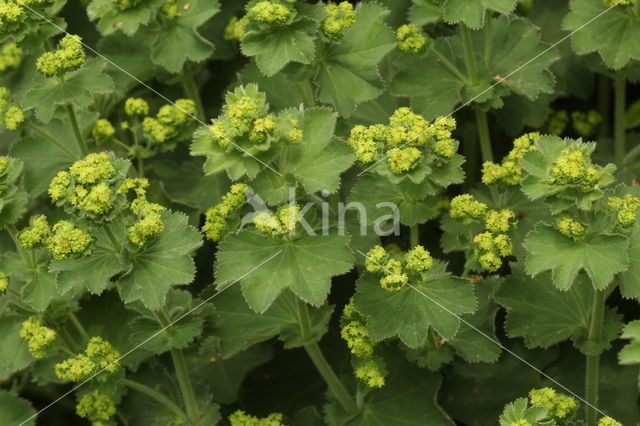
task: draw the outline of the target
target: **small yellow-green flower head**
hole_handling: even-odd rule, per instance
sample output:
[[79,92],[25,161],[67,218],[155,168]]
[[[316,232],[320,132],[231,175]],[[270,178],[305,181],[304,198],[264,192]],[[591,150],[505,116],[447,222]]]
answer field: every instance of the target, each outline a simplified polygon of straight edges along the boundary
[[148,179],[144,178],[125,178],[116,191],[117,194],[126,194],[130,191],[133,190],[138,197],[143,197],[146,193],[147,188],[149,187],[149,183]]
[[21,6],[17,4],[12,1],[3,1],[0,5],[0,28],[2,28],[6,25],[12,23],[18,22],[23,16],[25,12]]
[[76,195],[70,198],[72,205],[84,211],[94,215],[101,215],[109,212],[113,206],[114,195],[112,190],[106,182],[101,182],[92,186],[88,190],[80,186],[76,186]]
[[53,330],[43,325],[41,319],[33,315],[23,322],[19,333],[20,337],[27,341],[27,346],[30,353],[34,358],[43,358],[46,354],[47,350],[52,346],[56,338],[56,332]]
[[353,8],[353,5],[347,1],[344,1],[338,4],[330,3],[324,7],[327,17],[323,22],[322,27],[323,32],[329,37],[335,39],[341,39],[343,30],[352,26],[355,24],[356,15]]
[[161,10],[164,16],[171,19],[179,17],[181,14],[179,5],[177,0],[165,0],[161,8]]
[[101,142],[107,141],[111,139],[115,134],[115,129],[109,120],[105,119],[100,119],[96,121],[96,122],[91,132],[92,136],[96,141]]
[[608,201],[608,206],[616,215],[616,221],[617,225],[626,228],[631,226],[635,223],[638,210],[640,207],[640,198],[634,196],[630,194],[627,194],[623,197],[611,197]]
[[530,401],[533,406],[537,406],[545,408],[550,415],[557,419],[564,419],[570,416],[577,409],[577,403],[574,398],[561,394],[557,393],[554,389],[546,387],[547,388],[534,389],[530,391],[529,396]]
[[19,107],[15,105],[11,105],[4,111],[0,115],[0,119],[7,129],[14,131],[18,129],[25,119],[24,111]]
[[478,249],[485,251],[494,251],[494,238],[492,232],[484,232],[474,236],[473,242]]
[[93,337],[89,340],[86,351],[55,365],[55,372],[56,376],[63,380],[78,382],[86,379],[99,371],[105,370],[110,373],[116,373],[120,368],[120,353],[108,342],[99,337]]
[[594,110],[591,110],[587,112],[579,111],[573,111],[571,114],[572,123],[575,130],[580,136],[584,137],[588,137],[594,134],[596,130],[598,125],[602,122],[602,117],[600,113]]
[[383,272],[384,276],[380,280],[381,287],[389,291],[400,291],[408,284],[408,276],[403,271],[402,263],[396,259],[390,259],[384,265]]
[[157,144],[161,144],[169,140],[174,136],[174,130],[169,126],[165,125],[161,123],[157,120],[151,117],[146,117],[143,121],[142,125],[143,131],[145,135],[152,143]]
[[73,254],[83,255],[88,253],[91,244],[93,239],[89,233],[80,229],[76,228],[74,224],[65,220],[61,220],[53,226],[51,235],[47,240],[47,248],[54,260],[62,260]]
[[502,261],[499,256],[492,252],[488,252],[481,255],[478,259],[481,267],[485,270],[489,272],[494,272],[498,270],[502,265]]
[[398,48],[402,51],[409,51],[415,53],[419,53],[424,50],[429,40],[428,36],[418,26],[411,24],[406,24],[399,27],[396,32],[396,36]]
[[598,422],[598,426],[624,426],[619,422],[610,417],[601,417]]
[[283,419],[283,415],[279,413],[274,413],[270,414],[266,417],[260,418],[248,414],[241,410],[237,410],[228,417],[228,420],[231,426],[284,426]]
[[613,7],[618,5],[623,6],[627,6],[635,4],[637,0],[603,0],[605,5],[608,7]]
[[430,252],[420,245],[417,245],[408,252],[406,256],[406,265],[408,269],[418,272],[423,272],[429,270],[433,265],[433,259],[430,254]]
[[157,117],[158,121],[165,125],[175,127],[180,126],[188,122],[197,111],[195,102],[189,99],[179,99],[175,101],[175,105],[164,105],[158,110]]
[[516,421],[511,423],[509,426],[532,426],[530,422],[526,420],[522,419]]
[[248,21],[248,17],[244,16],[240,18],[233,16],[225,28],[223,36],[225,40],[233,40],[237,41],[241,39],[246,34],[245,26]]
[[251,7],[248,11],[247,15],[249,19],[263,24],[272,25],[284,25],[288,23],[292,13],[291,9],[276,1],[260,1]]
[[515,160],[504,160],[502,164],[498,164],[491,162],[484,162],[482,170],[482,182],[487,185],[499,183],[503,183],[507,185],[518,185],[522,179],[522,169]]
[[9,42],[2,45],[0,49],[0,72],[12,71],[18,68],[21,64],[23,51],[19,48],[15,42]]
[[582,223],[574,219],[568,214],[562,214],[557,218],[555,223],[558,230],[564,235],[575,240],[581,239],[585,234],[586,230],[586,226]]
[[69,168],[69,172],[79,184],[93,184],[99,181],[109,179],[115,176],[116,171],[114,166],[111,162],[108,154],[103,152],[99,153],[89,153],[84,159],[74,162]]
[[274,116],[270,114],[264,117],[258,118],[252,122],[252,128],[249,134],[249,139],[254,143],[261,143],[267,140],[268,136],[272,134],[276,128],[276,122]]
[[457,148],[457,144],[455,140],[450,138],[439,140],[434,142],[433,146],[433,150],[435,154],[445,158],[450,158],[454,156],[456,152]]
[[353,148],[355,156],[360,163],[365,164],[375,161],[377,157],[377,144],[370,131],[367,127],[360,125],[356,125],[351,130],[348,142]]
[[555,135],[559,136],[563,134],[569,122],[569,116],[566,110],[562,110],[560,111],[556,111],[552,113],[547,124],[547,130],[549,134]]
[[284,234],[290,234],[294,232],[296,226],[300,219],[300,207],[295,204],[284,206],[278,209],[277,216]]
[[419,149],[412,147],[407,147],[403,148],[393,148],[387,152],[387,162],[391,171],[395,174],[401,174],[406,172],[415,167],[417,163],[422,157],[422,153]]
[[51,233],[47,219],[44,215],[37,215],[39,216],[32,217],[30,221],[30,226],[22,230],[18,235],[18,241],[20,242],[21,246],[27,249],[31,249],[45,244]]
[[223,110],[224,114],[229,121],[229,133],[241,135],[250,131],[252,122],[261,116],[265,108],[264,102],[262,100],[252,96],[244,95],[233,99],[224,106]]
[[434,124],[430,126],[427,120],[420,115],[415,113],[408,107],[402,107],[395,110],[389,119],[389,126],[386,135],[386,142],[392,147],[408,144],[417,147],[424,145],[431,136],[437,136],[438,131],[442,130],[439,124],[435,124],[440,122],[438,118],[435,120]]
[[365,259],[365,267],[367,271],[372,272],[379,272],[383,270],[381,265],[384,265],[387,255],[387,253],[385,249],[378,244],[371,249],[367,253]]
[[555,162],[551,172],[552,176],[560,183],[574,183],[582,179],[586,172],[586,157],[583,151],[576,149],[565,149],[560,157]]
[[532,132],[523,135],[515,139],[513,143],[513,149],[509,153],[507,158],[511,160],[518,160],[523,158],[526,153],[536,148],[533,143],[541,138],[541,134],[538,132]]
[[36,68],[44,75],[48,77],[62,75],[67,72],[75,70],[84,64],[86,59],[86,55],[83,49],[81,36],[67,34],[60,42],[57,50],[53,51],[47,52],[40,56],[36,62]]
[[294,204],[285,206],[279,208],[276,214],[269,211],[265,211],[258,213],[253,220],[257,230],[273,237],[282,237],[293,233],[300,218],[300,207]]
[[494,248],[501,257],[505,257],[511,255],[513,248],[512,243],[510,237],[506,234],[497,234],[493,239],[493,244]]
[[283,232],[281,225],[277,217],[273,213],[268,211],[264,211],[257,214],[253,219],[256,229],[265,234],[269,235],[273,237],[277,237],[282,236]]
[[56,175],[52,180],[49,186],[48,192],[52,200],[55,201],[65,198],[69,195],[69,186],[71,183],[71,177],[68,171],[59,171]]
[[355,376],[371,388],[382,388],[385,384],[386,370],[382,362],[375,358],[371,358],[356,363]]
[[4,272],[0,272],[0,294],[2,293],[8,288],[9,284],[9,278]]
[[352,354],[359,357],[368,357],[372,356],[376,343],[370,336],[368,332],[365,324],[360,321],[351,321],[343,326],[341,329],[341,336],[347,345]]
[[484,203],[477,201],[471,194],[463,194],[452,198],[450,205],[450,214],[455,219],[479,219],[485,216],[489,207]]
[[491,210],[487,212],[484,218],[485,224],[485,228],[489,231],[494,233],[507,232],[510,228],[512,222],[516,217],[515,213],[508,209],[504,209],[500,210]]
[[116,407],[114,402],[105,394],[97,390],[93,390],[93,391],[82,396],[76,407],[76,411],[77,415],[90,421],[95,426],[106,426],[108,421],[116,414]]
[[206,211],[205,216],[205,223],[202,230],[207,238],[215,242],[220,241],[224,236],[229,216],[235,211],[243,206],[247,201],[246,193],[249,187],[245,184],[234,184],[224,196],[222,202]]
[[134,244],[141,247],[145,245],[151,238],[161,233],[165,228],[161,215],[155,212],[146,215],[137,221],[127,229],[129,240]]
[[147,102],[143,99],[139,98],[128,98],[125,102],[124,109],[126,116],[143,116],[149,114],[149,106]]

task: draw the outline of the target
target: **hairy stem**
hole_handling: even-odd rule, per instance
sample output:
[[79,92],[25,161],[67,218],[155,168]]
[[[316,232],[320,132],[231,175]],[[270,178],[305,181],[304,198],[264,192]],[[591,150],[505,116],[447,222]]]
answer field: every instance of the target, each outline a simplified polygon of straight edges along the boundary
[[122,379],[121,382],[126,386],[132,389],[143,393],[169,409],[177,416],[182,419],[188,421],[188,418],[185,412],[177,405],[167,397],[163,394],[150,387],[135,381],[127,379]]
[[417,224],[410,227],[410,247],[412,248],[418,245],[419,243],[419,225]]
[[471,41],[469,29],[462,22],[459,26],[463,40],[463,44],[468,77],[474,86],[478,84],[478,79],[477,68]]
[[622,77],[615,79],[615,100],[614,137],[615,141],[614,145],[615,159],[616,163],[619,167],[623,164],[626,150],[626,121],[625,117],[626,109],[626,79]]
[[[587,401],[586,410],[586,426],[595,426],[597,422],[598,413],[595,407],[597,407],[599,394],[599,368],[600,354],[595,355],[588,355],[586,358],[586,373],[585,377],[586,389],[585,400]],[[606,296],[605,291],[595,289],[588,335],[588,341],[593,342],[598,342],[601,338],[604,315]]]
[[[330,391],[347,413],[352,414],[356,413],[358,409],[355,401],[342,382],[335,373],[322,352],[318,344],[314,342],[306,344],[304,348],[316,368],[326,383]],[[295,296],[287,295],[287,297],[296,298],[293,302],[297,315],[301,334],[304,341],[309,341],[312,339],[311,332],[311,326],[308,309],[306,303]]]
[[493,158],[491,146],[491,142],[487,117],[486,112],[482,111],[477,108],[474,109],[480,144],[483,161],[493,161]]
[[89,337],[84,327],[77,317],[72,311],[69,315],[69,318],[71,322],[76,329],[83,340],[84,341],[88,341]]
[[83,157],[88,155],[89,151],[85,140],[81,133],[75,113],[74,109],[72,104],[66,104],[66,110],[73,129],[73,131],[81,153]]
[[29,122],[28,121],[27,125],[31,130],[40,135],[46,139],[54,144],[68,155],[74,161],[79,159],[79,157],[58,140],[53,137],[41,129]]
[[182,82],[183,88],[187,96],[196,103],[197,113],[198,118],[201,120],[205,120],[205,112],[201,96],[193,75],[191,72],[185,72],[182,78]]
[[610,120],[611,102],[610,81],[608,77],[604,75],[599,75],[597,80],[598,90],[598,110],[603,119],[603,120],[599,128],[599,138],[602,139],[610,136],[611,131]]

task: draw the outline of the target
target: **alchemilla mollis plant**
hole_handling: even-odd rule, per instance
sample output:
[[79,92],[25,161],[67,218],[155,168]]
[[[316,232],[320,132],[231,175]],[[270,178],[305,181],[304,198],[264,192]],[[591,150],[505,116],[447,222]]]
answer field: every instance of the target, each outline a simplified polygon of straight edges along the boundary
[[636,0],[380,0],[370,1],[238,0],[0,0],[0,425],[90,424],[94,426],[190,425],[273,426],[420,426],[618,426],[639,424],[640,308],[640,99],[640,3]]

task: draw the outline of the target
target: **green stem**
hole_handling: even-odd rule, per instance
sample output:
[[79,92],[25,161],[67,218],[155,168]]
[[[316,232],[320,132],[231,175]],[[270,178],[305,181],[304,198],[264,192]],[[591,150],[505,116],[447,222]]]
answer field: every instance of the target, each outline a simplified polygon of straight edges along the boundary
[[[595,355],[588,355],[586,358],[586,390],[585,399],[588,404],[585,408],[586,410],[586,426],[595,426],[597,422],[598,412],[594,407],[597,407],[599,392],[599,368],[600,354]],[[606,297],[605,291],[595,289],[588,335],[588,342],[599,342],[601,338],[605,307]]]
[[430,49],[436,57],[437,60],[451,73],[455,76],[466,85],[470,85],[471,83],[468,78],[464,76],[460,70],[443,55],[438,51],[434,48]]
[[189,420],[185,412],[176,404],[163,394],[150,387],[145,385],[138,382],[127,379],[121,379],[121,383],[130,388],[139,392],[143,393],[166,407],[170,410],[177,416],[185,421]]
[[182,82],[183,88],[187,96],[196,103],[197,113],[199,119],[204,121],[205,117],[205,112],[201,96],[194,78],[193,74],[190,72],[185,72],[182,78]]
[[[199,412],[193,388],[182,350],[178,349],[172,349],[170,353],[173,363],[176,376],[188,418],[193,422],[197,421]],[[163,308],[157,312],[157,317],[162,327],[168,327],[171,322],[168,314],[165,308]]]
[[[316,368],[326,383],[331,392],[346,412],[350,414],[356,413],[358,409],[355,401],[342,382],[338,377],[324,356],[318,344],[314,342],[304,345],[304,348]],[[310,320],[307,306],[305,302],[294,296],[295,300],[293,303],[295,304],[301,334],[304,341],[311,341],[312,337]]]
[[76,140],[78,144],[82,156],[88,155],[89,151],[83,136],[80,130],[74,110],[72,103],[66,105],[66,110],[70,120]]
[[603,120],[599,128],[599,138],[602,139],[610,136],[611,131],[610,126],[611,96],[611,91],[609,78],[604,75],[599,75],[597,80],[598,88],[598,109]]
[[103,226],[103,229],[107,235],[111,242],[117,254],[121,251],[121,245],[117,239],[116,238],[111,229],[109,224],[105,223]]
[[29,122],[26,124],[29,128],[43,137],[54,144],[66,153],[70,158],[77,161],[80,157],[78,156],[59,141],[41,129]]
[[69,318],[71,322],[74,326],[80,335],[84,342],[89,341],[89,337],[84,327],[77,317],[72,311],[69,315]]
[[615,141],[614,144],[615,160],[617,165],[620,166],[623,164],[626,150],[626,121],[625,117],[626,111],[626,79],[620,77],[615,80],[615,100],[614,137]]
[[418,245],[419,243],[419,225],[417,224],[410,227],[410,247],[412,248]]
[[31,269],[35,269],[36,265],[26,251],[19,242],[17,237],[18,231],[14,224],[10,224],[6,228],[13,242],[23,261],[27,267]]
[[478,84],[478,77],[477,68],[471,41],[469,30],[464,24],[460,24],[459,26],[463,40],[463,44],[465,57],[465,62],[467,69],[468,77],[471,81],[474,86]]
[[486,112],[482,111],[478,108],[474,108],[475,115],[479,138],[483,161],[493,161],[493,157],[491,147],[491,142],[488,123]]

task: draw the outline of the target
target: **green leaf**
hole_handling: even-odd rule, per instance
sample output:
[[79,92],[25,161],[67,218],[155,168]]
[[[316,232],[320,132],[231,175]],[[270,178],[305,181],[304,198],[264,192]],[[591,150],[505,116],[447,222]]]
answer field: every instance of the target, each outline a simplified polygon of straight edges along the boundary
[[341,116],[350,116],[357,104],[377,98],[383,91],[383,84],[378,72],[378,64],[395,46],[395,36],[381,20],[387,12],[383,7],[374,3],[360,3],[355,24],[350,28],[344,29],[342,42],[330,45],[324,54],[315,81],[318,87],[318,97],[320,101],[333,105]]
[[162,24],[154,29],[155,38],[151,47],[151,58],[153,62],[161,66],[171,73],[178,73],[182,70],[184,63],[188,60],[195,62],[202,62],[210,56],[213,50],[213,45],[197,32],[198,28],[219,11],[219,5],[218,0],[177,0],[177,6],[180,11],[180,15],[172,19],[165,19]]
[[633,59],[640,59],[640,28],[637,24],[637,18],[632,8],[625,6],[608,7],[603,0],[571,0],[570,5],[570,11],[563,23],[563,28],[570,31],[575,31],[571,41],[573,49],[578,55],[584,55],[593,52],[598,52],[605,64],[615,70],[619,70]]
[[[90,255],[58,261],[52,261],[49,266],[49,272],[58,273],[59,290],[63,293],[78,287],[83,287],[93,294],[100,294],[107,288],[112,277],[126,270],[127,266],[123,253],[116,252],[111,241],[104,229],[100,228],[91,233],[94,238],[93,249]],[[125,228],[119,224],[111,227],[118,241],[126,241],[126,236]],[[90,275],[86,271],[91,271]]]
[[256,232],[242,231],[235,235],[229,235],[219,245],[219,250],[216,256],[216,283],[219,289],[239,280],[246,300],[254,311],[261,313],[265,312],[283,290],[290,288],[298,297],[315,306],[321,306],[325,301],[331,287],[331,277],[348,272],[353,264],[353,256],[347,246],[349,237],[334,234],[324,235],[303,235],[291,240],[278,239]]
[[22,323],[28,318],[24,316],[5,316],[0,318],[0,334],[2,337],[2,345],[0,345],[0,365],[5,368],[11,373],[22,370],[31,364],[34,360],[28,350],[27,341],[20,336],[19,333],[22,327]]
[[440,21],[442,18],[442,9],[437,0],[412,0],[412,5],[409,11],[409,20],[412,24],[420,26]]
[[36,423],[36,411],[27,400],[18,397],[8,391],[0,390],[0,419],[7,425],[17,425],[34,426]]
[[163,213],[163,220],[166,228],[157,238],[138,252],[131,254],[132,269],[120,282],[120,294],[125,304],[135,300],[140,300],[150,309],[160,308],[163,304],[171,286],[187,284],[193,280],[195,272],[195,266],[190,254],[201,245],[201,238],[199,232],[187,224],[187,217],[180,213]]
[[148,24],[156,14],[159,7],[163,4],[163,0],[153,0],[139,3],[124,9],[120,8],[116,3],[110,0],[94,0],[87,6],[87,13],[90,20],[99,20],[95,27],[103,34],[107,35],[119,30],[128,35],[132,35],[137,31],[140,26]]
[[543,424],[539,422],[547,418],[547,411],[544,407],[535,406],[529,407],[527,398],[519,398],[506,406],[499,420],[500,426],[510,426],[522,421],[525,421],[532,425]]
[[526,272],[534,276],[546,270],[552,271],[552,281],[559,290],[569,290],[581,270],[585,271],[596,289],[603,290],[609,285],[617,273],[627,270],[629,263],[629,258],[627,254],[628,240],[621,235],[599,234],[588,236],[583,240],[576,241],[563,235],[551,226],[542,225],[535,228],[526,238],[524,245],[529,254],[526,260]]
[[266,30],[250,31],[242,38],[241,49],[246,56],[255,57],[256,63],[262,73],[268,76],[273,76],[286,65],[291,62],[310,64],[314,57],[315,51],[315,40],[313,35],[316,31],[318,25],[316,21],[306,18],[302,18],[286,26],[281,26]]
[[625,325],[622,334],[619,338],[630,340],[631,342],[625,345],[619,353],[618,358],[620,364],[627,365],[640,364],[640,320],[634,320]]
[[62,82],[52,78],[43,78],[38,85],[26,93],[22,106],[27,109],[34,108],[37,119],[46,123],[50,121],[57,107],[63,105],[71,103],[78,109],[83,110],[90,106],[95,94],[106,94],[112,92],[114,88],[113,80],[104,72],[106,62],[96,59],[89,59],[81,68],[76,71],[66,74]]
[[622,272],[619,277],[621,294],[626,298],[640,298],[640,224],[636,221],[629,235],[629,245],[628,252],[629,262],[628,269]]
[[398,336],[407,346],[415,348],[424,345],[429,327],[431,327],[442,336],[449,339],[455,336],[459,330],[460,322],[458,315],[475,311],[477,307],[473,286],[470,281],[455,277],[446,272],[444,263],[438,262],[416,282],[409,282],[415,289],[408,286],[399,291],[391,292],[381,287],[377,276],[366,274],[358,281],[355,302],[358,311],[367,317],[367,328],[373,339],[378,340]]
[[471,28],[479,28],[483,26],[484,22],[485,11],[488,9],[502,13],[509,13],[513,11],[517,3],[517,0],[445,0],[442,5],[443,13],[443,17],[445,21],[452,24],[462,22],[467,26]]
[[23,290],[23,300],[34,309],[39,312],[43,312],[58,294],[58,286],[55,274],[50,273],[43,267],[41,267],[32,272],[30,277],[25,283]]
[[318,309],[310,308],[311,340],[302,339],[298,315],[292,310],[289,295],[284,294],[277,298],[269,308],[262,314],[257,314],[252,310],[244,299],[239,286],[234,285],[215,298],[216,318],[213,334],[220,338],[220,354],[223,359],[228,359],[258,343],[269,340],[277,335],[284,343],[285,348],[293,348],[319,341],[326,332],[333,309],[330,305]]

